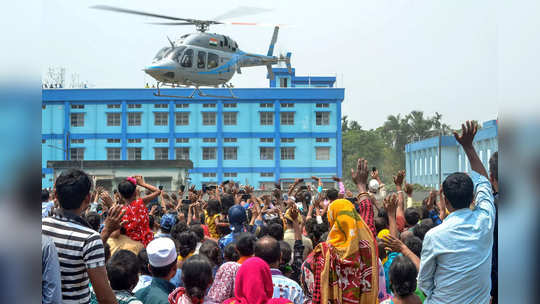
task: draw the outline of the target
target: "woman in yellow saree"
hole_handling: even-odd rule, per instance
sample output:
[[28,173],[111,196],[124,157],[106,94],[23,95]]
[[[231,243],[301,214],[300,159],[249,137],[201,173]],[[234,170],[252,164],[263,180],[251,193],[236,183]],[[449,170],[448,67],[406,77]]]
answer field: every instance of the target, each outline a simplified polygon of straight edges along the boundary
[[344,199],[339,199],[332,202],[327,213],[330,229],[327,241],[319,244],[306,259],[302,266],[301,283],[307,298],[311,298],[311,302],[317,304],[321,303],[344,304],[354,303],[367,304],[376,304],[378,297],[378,268],[377,251],[373,234],[361,217],[356,211],[352,203]]

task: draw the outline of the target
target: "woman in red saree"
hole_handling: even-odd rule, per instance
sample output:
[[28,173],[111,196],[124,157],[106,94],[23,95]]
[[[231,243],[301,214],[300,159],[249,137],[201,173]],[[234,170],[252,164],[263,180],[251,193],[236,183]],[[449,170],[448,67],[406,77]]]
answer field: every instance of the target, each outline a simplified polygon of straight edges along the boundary
[[302,266],[301,277],[301,282],[306,298],[311,298],[311,302],[317,304],[321,303],[344,304],[354,303],[365,304],[376,304],[378,297],[378,260],[375,242],[372,232],[355,209],[352,203],[344,199],[338,199],[331,203],[327,212],[330,229],[327,241],[319,244],[307,258]]
[[[154,186],[145,183],[142,176],[136,176],[130,177],[118,184],[118,191],[122,198],[124,215],[122,220],[126,223],[123,226],[126,232],[125,234],[135,241],[140,241],[146,247],[151,240],[153,240],[154,235],[149,226],[149,221],[148,210],[146,206],[147,203],[155,199],[162,192]],[[138,185],[151,191],[152,193],[142,198],[138,198],[136,188]]]
[[272,277],[268,264],[263,260],[257,257],[253,257],[246,260],[239,269],[236,276],[234,293],[235,297],[224,301],[223,304],[293,304],[290,300],[282,298],[272,299],[273,291]]

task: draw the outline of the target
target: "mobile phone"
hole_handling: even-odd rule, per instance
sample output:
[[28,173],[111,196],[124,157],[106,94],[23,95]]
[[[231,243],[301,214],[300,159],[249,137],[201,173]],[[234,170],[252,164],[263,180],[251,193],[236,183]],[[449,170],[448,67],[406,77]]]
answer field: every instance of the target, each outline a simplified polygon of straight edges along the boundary
[[243,194],[242,196],[242,200],[247,200],[252,197],[251,196],[250,194]]
[[304,180],[305,179],[302,178],[298,179],[298,182],[304,182]]
[[208,189],[213,190],[217,189],[216,188],[216,186],[214,185],[212,185],[208,187]]
[[229,183],[229,180],[227,180],[223,182],[223,185],[225,185]]
[[375,172],[377,170],[376,167],[372,167],[372,172]]
[[180,185],[180,189],[183,193],[185,189],[185,185]]
[[158,186],[159,190],[163,190],[163,186],[161,185]]
[[191,200],[189,199],[183,199],[182,202],[182,204],[191,204]]
[[238,193],[239,194],[245,194],[246,193],[245,190],[241,189],[243,190],[239,190]]

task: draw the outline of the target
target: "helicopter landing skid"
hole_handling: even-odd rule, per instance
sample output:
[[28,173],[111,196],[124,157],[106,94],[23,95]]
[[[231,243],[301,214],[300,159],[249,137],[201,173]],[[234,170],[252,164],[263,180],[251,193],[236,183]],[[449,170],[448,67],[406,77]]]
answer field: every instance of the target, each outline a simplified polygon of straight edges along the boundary
[[235,96],[230,85],[223,85],[228,88],[231,94],[231,96],[223,96],[207,94],[202,91],[198,86],[195,86],[195,87],[192,92],[189,96],[185,96],[165,95],[160,93],[160,92],[159,82],[157,85],[157,93],[153,92],[154,96],[160,97],[179,98],[193,98],[196,92],[198,96],[204,97],[223,98],[228,98],[235,99],[239,97]]

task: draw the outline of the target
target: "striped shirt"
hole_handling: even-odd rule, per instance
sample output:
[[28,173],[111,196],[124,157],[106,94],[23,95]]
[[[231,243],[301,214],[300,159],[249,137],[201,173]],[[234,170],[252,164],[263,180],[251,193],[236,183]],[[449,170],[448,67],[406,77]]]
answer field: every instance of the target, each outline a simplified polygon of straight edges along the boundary
[[95,231],[88,227],[87,223],[79,216],[64,210],[58,210],[50,217],[43,219],[42,224],[42,233],[52,238],[57,249],[60,266],[63,303],[90,303],[90,298],[89,281],[87,269],[95,268],[105,266],[105,257],[103,244],[99,234]]

